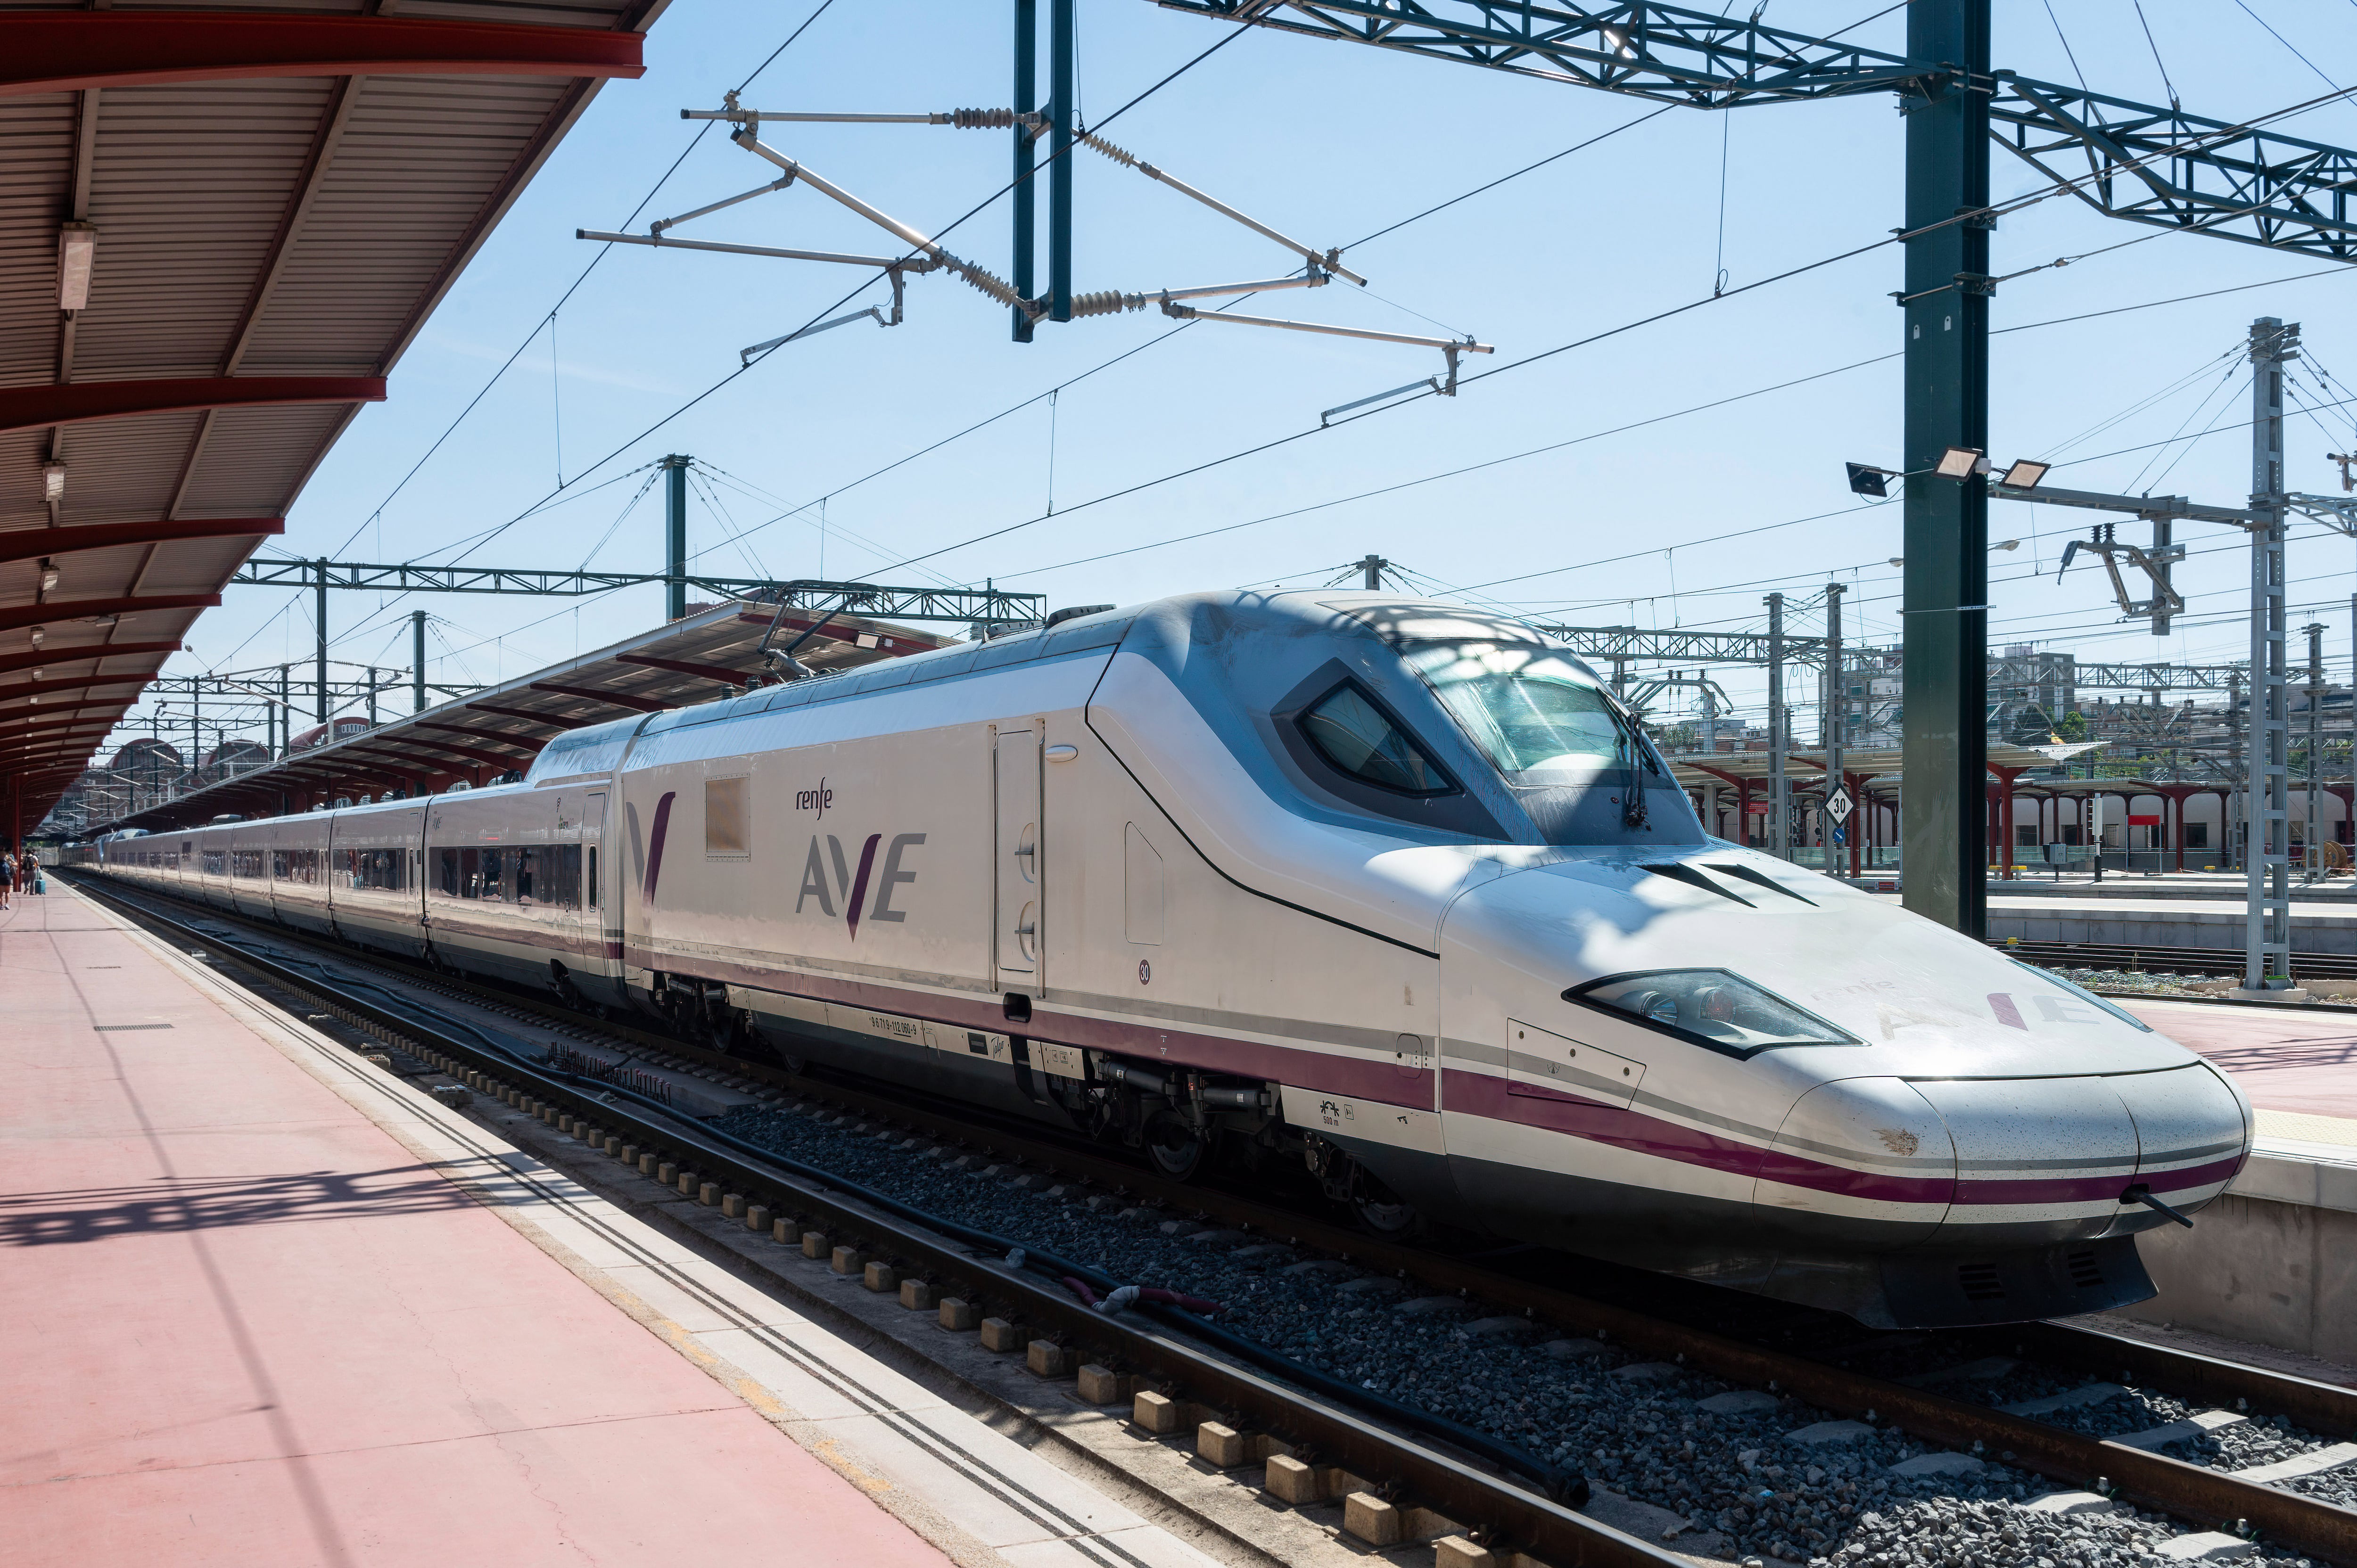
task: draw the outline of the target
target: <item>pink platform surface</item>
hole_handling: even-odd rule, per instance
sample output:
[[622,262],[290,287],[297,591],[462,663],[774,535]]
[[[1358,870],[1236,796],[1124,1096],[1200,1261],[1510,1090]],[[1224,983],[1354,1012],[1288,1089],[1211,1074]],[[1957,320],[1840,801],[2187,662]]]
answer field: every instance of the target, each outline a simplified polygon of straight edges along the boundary
[[2232,1074],[2258,1109],[2357,1120],[2357,1017],[2340,1010],[2312,1013],[2273,1007],[2233,1007],[2190,1004],[2123,1002],[2142,1019]]
[[476,1205],[54,877],[0,918],[0,1563],[90,1568],[308,1564],[945,1564],[942,1554],[491,1213]]

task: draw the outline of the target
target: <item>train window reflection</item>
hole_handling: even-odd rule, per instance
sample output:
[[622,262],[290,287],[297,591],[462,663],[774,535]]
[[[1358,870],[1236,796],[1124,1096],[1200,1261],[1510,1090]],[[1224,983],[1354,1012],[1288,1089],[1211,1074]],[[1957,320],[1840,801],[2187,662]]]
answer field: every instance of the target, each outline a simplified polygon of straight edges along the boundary
[[1608,696],[1577,666],[1541,647],[1449,642],[1414,649],[1405,656],[1494,765],[1510,776],[1574,771],[1586,775],[1616,760],[1628,742],[1625,730]]
[[1343,772],[1381,788],[1410,795],[1429,796],[1451,792],[1456,786],[1410,737],[1354,682],[1344,682],[1301,715],[1301,728],[1323,758]]
[[1565,991],[1564,1000],[1614,1013],[1646,1027],[1718,1050],[1744,1056],[1773,1047],[1809,1045],[1855,1045],[1862,1043],[1846,1031],[1723,969],[1644,972],[1607,977]]

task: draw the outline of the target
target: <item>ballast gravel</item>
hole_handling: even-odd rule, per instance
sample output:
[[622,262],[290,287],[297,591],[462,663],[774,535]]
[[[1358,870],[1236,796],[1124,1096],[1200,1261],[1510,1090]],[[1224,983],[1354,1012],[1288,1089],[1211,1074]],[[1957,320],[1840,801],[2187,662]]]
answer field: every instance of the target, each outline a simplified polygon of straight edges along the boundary
[[[1044,1172],[991,1159],[813,1104],[737,1108],[714,1123],[732,1134],[873,1187],[916,1207],[1092,1265],[1118,1281],[1170,1288],[1224,1305],[1223,1325],[1337,1376],[1514,1443],[1587,1475],[1592,1485],[1685,1519],[1661,1544],[1706,1557],[1856,1568],[2160,1568],[2164,1544],[2205,1545],[2169,1520],[2126,1509],[2054,1513],[2028,1506],[2055,1487],[1995,1455],[1948,1453],[1882,1426],[1850,1422],[1766,1391],[1736,1390],[1715,1379],[1514,1319],[1244,1232],[1225,1231]],[[2305,1451],[2321,1440],[2254,1421],[2205,1437],[2210,1461],[2234,1469]],[[2191,1412],[2175,1402],[2142,1394],[2065,1413],[2066,1423],[2107,1434],[2157,1426]],[[1959,1394],[1996,1403],[2061,1391],[2018,1374]],[[2296,1489],[2341,1501],[2355,1470],[2296,1482]],[[2309,1568],[2306,1558],[2255,1552],[2239,1560],[2266,1568]]]

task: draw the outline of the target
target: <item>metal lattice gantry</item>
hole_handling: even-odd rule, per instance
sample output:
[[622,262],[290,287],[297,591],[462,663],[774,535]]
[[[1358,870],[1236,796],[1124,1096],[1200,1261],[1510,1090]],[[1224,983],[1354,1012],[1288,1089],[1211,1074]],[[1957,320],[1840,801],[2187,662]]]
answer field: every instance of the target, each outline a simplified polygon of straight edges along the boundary
[[899,620],[939,620],[986,625],[1035,623],[1041,618],[1045,596],[989,588],[903,587],[806,579],[785,580],[685,574],[528,569],[481,566],[259,559],[248,561],[231,580],[232,585],[365,591],[581,596],[651,583],[695,588],[720,597],[797,609],[841,609]]
[[[1902,801],[1906,906],[1972,936],[1985,929],[1987,849],[1982,811],[1986,693],[1987,489],[1935,471],[1943,452],[1986,450],[1988,299],[2001,282],[1989,266],[1989,234],[2000,211],[2066,193],[2121,220],[2341,261],[2357,261],[2348,199],[2357,153],[2276,133],[2271,126],[2340,92],[2240,122],[2221,121],[2048,83],[1992,69],[1990,0],[1907,0],[1905,53],[1880,51],[1730,16],[1654,4],[1574,5],[1499,0],[1155,0],[1165,7],[1227,22],[1374,47],[1711,111],[1892,91],[1906,108],[1902,286],[1905,749],[1911,787]],[[1992,204],[1988,172],[1994,145],[2040,169],[2053,184],[2012,200]],[[2280,518],[2288,502],[2279,473],[2250,498],[2253,510]]]
[[1319,38],[1362,43],[1446,60],[1706,108],[1845,95],[1905,87],[1924,74],[1927,67],[1884,52],[1681,7],[1641,3],[1583,7],[1467,0],[1156,0],[1169,8]]
[[[1987,682],[1993,687],[2070,686],[2082,689],[2153,692],[2233,690],[2249,678],[2245,663],[2201,664],[2083,661],[2048,650],[2024,655],[1990,656],[1986,661]],[[1572,652],[1590,661],[1767,664],[1776,654],[1771,634],[1680,629],[1651,630],[1631,627],[1588,627],[1536,624],[1534,629],[1565,642]],[[1803,663],[1822,663],[1826,645],[1824,638],[1783,636],[1781,657]]]
[[2346,261],[2357,259],[2357,217],[2348,208],[2357,153],[2273,131],[2259,123],[2222,121],[1996,70],[1974,72],[1953,61],[1922,59],[1684,7],[1643,3],[1585,6],[1472,0],[1154,0],[1163,7],[1318,38],[1361,44],[1708,110],[1887,91],[1928,97],[1966,75],[1986,97],[1994,142],[2108,216]]

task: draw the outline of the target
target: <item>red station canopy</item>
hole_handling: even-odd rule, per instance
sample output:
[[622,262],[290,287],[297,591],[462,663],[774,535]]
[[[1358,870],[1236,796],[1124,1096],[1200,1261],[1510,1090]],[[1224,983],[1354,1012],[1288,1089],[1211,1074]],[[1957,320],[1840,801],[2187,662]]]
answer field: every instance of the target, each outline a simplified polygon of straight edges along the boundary
[[274,3],[267,13],[187,4],[151,7],[118,2],[112,9],[0,6],[0,837],[15,841],[41,820],[260,542],[273,534],[328,449],[364,403],[384,399],[388,375],[445,293],[606,79],[640,76],[642,35],[665,0],[574,0],[563,8],[436,0],[431,16],[401,15],[387,4]]

